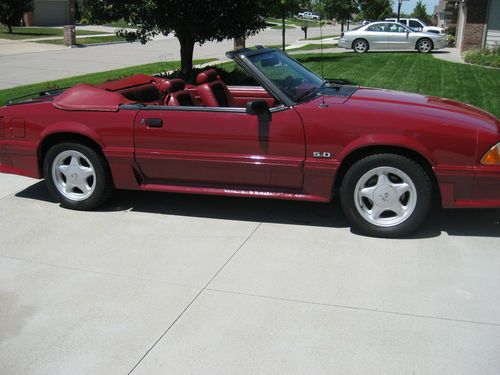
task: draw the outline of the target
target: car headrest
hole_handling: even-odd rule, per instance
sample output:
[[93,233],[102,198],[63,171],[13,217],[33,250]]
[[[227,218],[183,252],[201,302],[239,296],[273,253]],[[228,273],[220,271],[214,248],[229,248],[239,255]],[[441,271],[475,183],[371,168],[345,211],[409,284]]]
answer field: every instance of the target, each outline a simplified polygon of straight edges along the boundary
[[159,83],[158,86],[159,91],[163,94],[175,92],[179,91],[184,90],[185,86],[185,82],[181,79],[173,79],[169,80],[164,80]]
[[218,75],[217,71],[213,69],[210,69],[205,71],[198,74],[196,80],[197,84],[199,85],[207,83],[214,81],[218,79]]

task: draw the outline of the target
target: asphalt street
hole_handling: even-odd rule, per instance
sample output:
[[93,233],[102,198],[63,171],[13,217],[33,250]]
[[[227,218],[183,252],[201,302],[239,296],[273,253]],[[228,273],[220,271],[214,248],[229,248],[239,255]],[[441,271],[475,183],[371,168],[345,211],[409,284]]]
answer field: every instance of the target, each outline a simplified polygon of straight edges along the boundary
[[351,231],[337,203],[327,204],[121,191],[98,212],[77,212],[64,209],[52,200],[43,182],[0,173],[0,374],[37,374],[371,374],[499,374],[500,357],[500,210],[435,210],[422,229],[410,238],[397,240],[367,238]]
[[[83,48],[69,48],[45,44],[5,41],[0,44],[0,90],[21,85],[49,81],[72,76],[161,61],[171,61],[180,60],[180,47],[178,41],[172,34],[166,37],[161,37],[144,45],[137,43],[120,43],[90,46]],[[195,44],[194,59],[214,58],[219,59],[225,59],[225,52],[234,49],[233,40],[228,40],[221,42],[208,42],[200,46]],[[275,45],[281,43],[281,30],[273,29],[267,29],[254,36],[249,38],[247,42],[248,46],[259,45]],[[292,43],[304,37],[303,33],[299,28],[287,29],[287,43]],[[323,30],[324,35],[340,34],[339,27],[326,26]],[[309,28],[309,37],[320,36],[319,28]],[[12,53],[17,46],[19,53]]]

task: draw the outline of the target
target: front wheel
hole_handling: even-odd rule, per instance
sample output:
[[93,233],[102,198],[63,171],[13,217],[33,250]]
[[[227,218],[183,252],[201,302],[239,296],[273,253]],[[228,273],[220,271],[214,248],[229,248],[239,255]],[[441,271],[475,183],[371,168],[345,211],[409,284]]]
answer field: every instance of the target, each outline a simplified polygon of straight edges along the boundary
[[355,53],[365,53],[368,51],[369,45],[368,47],[368,42],[363,39],[358,39],[354,41],[352,47]]
[[375,154],[362,159],[355,163],[347,172],[341,185],[341,204],[346,215],[352,224],[363,232],[373,236],[382,237],[399,237],[407,235],[417,229],[425,219],[430,209],[431,197],[431,183],[427,174],[416,162],[403,156],[392,154]]
[[78,210],[91,210],[101,205],[109,196],[113,189],[113,184],[108,166],[102,155],[91,148],[79,143],[61,143],[50,148],[46,155],[44,162],[44,174],[47,185],[52,195],[60,202],[63,207]]
[[432,41],[428,39],[422,39],[418,41],[417,46],[417,50],[422,53],[429,53],[432,51],[433,47]]

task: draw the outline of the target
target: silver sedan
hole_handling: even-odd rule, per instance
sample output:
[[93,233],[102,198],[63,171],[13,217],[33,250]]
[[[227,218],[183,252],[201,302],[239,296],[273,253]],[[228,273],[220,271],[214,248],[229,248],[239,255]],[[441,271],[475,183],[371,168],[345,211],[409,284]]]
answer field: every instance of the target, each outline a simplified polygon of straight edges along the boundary
[[370,50],[416,50],[423,53],[428,53],[435,49],[445,48],[447,45],[447,39],[445,35],[433,33],[420,32],[416,32],[405,26],[399,23],[389,22],[375,22],[357,28],[344,33],[339,42],[339,46],[348,49],[352,49],[358,53],[364,53]]

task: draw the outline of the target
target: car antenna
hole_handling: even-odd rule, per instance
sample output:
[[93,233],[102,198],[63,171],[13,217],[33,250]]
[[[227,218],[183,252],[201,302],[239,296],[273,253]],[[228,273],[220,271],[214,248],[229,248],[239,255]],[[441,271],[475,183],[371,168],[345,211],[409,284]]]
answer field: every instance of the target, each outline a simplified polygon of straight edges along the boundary
[[322,86],[322,102],[320,105],[321,109],[329,106],[325,103],[325,88],[326,84],[324,74],[324,67],[323,46],[323,35],[322,28],[323,20],[322,22],[323,16],[323,6],[321,6],[320,17],[320,52],[321,58],[320,56],[321,64],[321,77],[323,81]]

